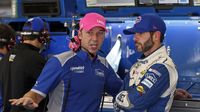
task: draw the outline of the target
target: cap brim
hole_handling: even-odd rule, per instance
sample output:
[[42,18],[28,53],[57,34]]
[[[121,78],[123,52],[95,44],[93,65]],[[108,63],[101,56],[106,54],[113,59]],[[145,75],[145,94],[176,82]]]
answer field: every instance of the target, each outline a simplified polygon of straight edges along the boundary
[[98,24],[93,24],[91,25],[87,25],[89,26],[82,28],[87,31],[88,31],[95,27],[99,27],[103,28],[107,33],[109,31],[106,29],[107,28],[103,26]]
[[126,35],[131,35],[137,33],[150,32],[150,31],[145,29],[134,27],[132,28],[131,28],[123,30],[123,33]]
[[123,33],[126,35],[130,35],[135,34],[135,32],[133,28],[131,28],[123,30]]

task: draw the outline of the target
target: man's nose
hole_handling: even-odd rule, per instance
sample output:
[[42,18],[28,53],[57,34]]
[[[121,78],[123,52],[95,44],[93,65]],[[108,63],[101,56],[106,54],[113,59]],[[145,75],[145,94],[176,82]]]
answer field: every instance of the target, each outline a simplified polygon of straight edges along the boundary
[[97,32],[96,34],[95,32],[92,36],[92,40],[97,40],[98,36]]

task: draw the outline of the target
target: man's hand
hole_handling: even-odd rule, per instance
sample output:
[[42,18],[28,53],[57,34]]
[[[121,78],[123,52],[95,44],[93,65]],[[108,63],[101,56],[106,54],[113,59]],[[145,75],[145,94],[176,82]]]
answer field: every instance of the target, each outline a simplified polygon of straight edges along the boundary
[[126,91],[122,91],[116,96],[115,101],[115,102],[117,105],[118,106],[121,108],[128,109],[133,107],[133,103],[132,105],[128,97],[128,92]]
[[21,97],[23,98],[15,99],[10,99],[9,102],[11,102],[11,105],[20,106],[24,106],[24,108],[33,110],[34,109],[38,107],[38,104],[34,102],[32,98],[28,97]]
[[178,100],[185,99],[191,99],[193,97],[189,94],[191,93],[189,93],[185,90],[179,88],[175,90],[174,99]]

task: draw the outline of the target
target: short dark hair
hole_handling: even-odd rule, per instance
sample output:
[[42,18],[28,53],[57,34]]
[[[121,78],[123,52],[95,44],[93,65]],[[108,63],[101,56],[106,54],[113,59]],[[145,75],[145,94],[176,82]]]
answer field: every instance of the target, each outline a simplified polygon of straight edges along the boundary
[[[161,34],[160,38],[160,42],[163,43],[164,38],[164,34]],[[154,33],[155,32],[150,32],[151,37]]]
[[161,33],[160,42],[163,43],[164,37],[165,37],[163,33],[162,35]]
[[6,24],[0,24],[0,48],[2,48],[11,42],[12,39],[15,39],[16,35],[15,31],[10,25]]

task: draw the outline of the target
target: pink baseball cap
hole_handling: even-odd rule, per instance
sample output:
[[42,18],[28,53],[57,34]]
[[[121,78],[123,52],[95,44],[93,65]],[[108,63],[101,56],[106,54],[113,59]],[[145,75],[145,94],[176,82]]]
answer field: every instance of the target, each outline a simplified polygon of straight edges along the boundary
[[89,13],[87,14],[81,19],[79,24],[80,26],[79,30],[82,30],[83,29],[87,31],[91,30],[93,28],[98,26],[101,27],[107,32],[106,26],[106,22],[105,18],[101,15],[97,13]]

